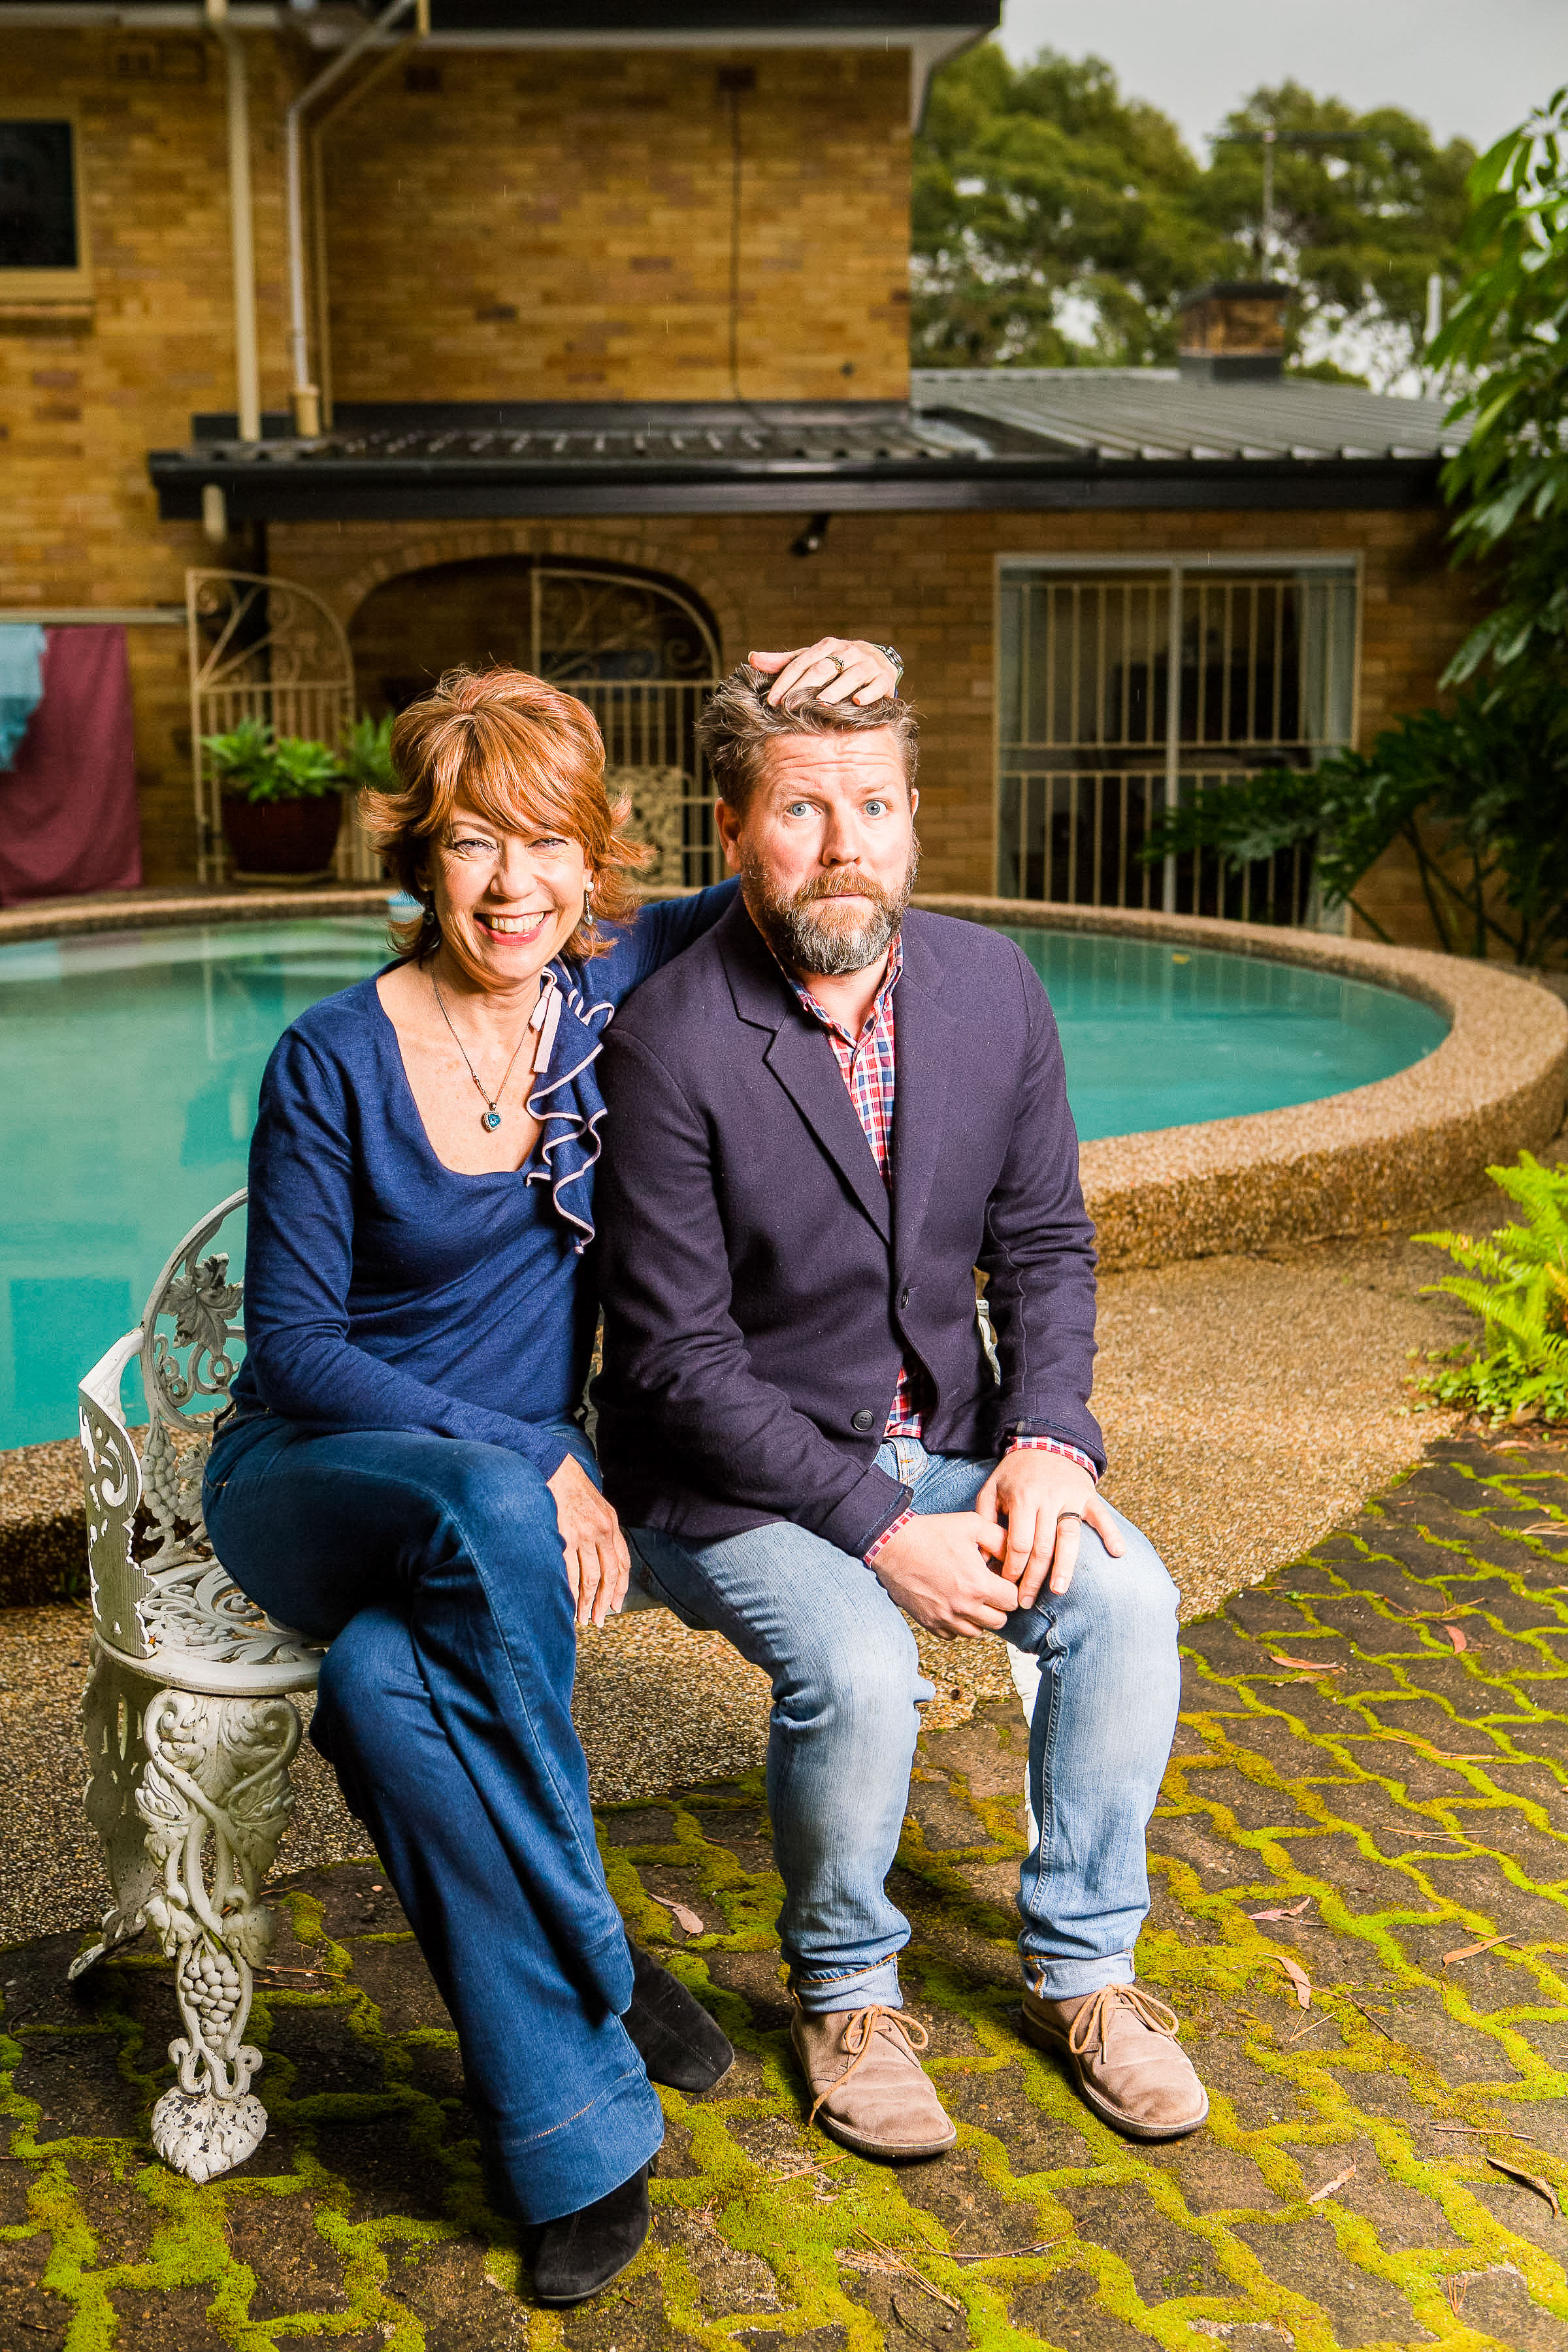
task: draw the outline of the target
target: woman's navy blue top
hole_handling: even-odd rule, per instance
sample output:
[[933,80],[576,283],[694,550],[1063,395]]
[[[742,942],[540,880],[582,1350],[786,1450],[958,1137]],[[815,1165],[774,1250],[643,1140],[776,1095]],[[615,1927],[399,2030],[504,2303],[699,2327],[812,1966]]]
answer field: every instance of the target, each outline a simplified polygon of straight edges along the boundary
[[[250,1150],[245,1314],[247,1355],[233,1387],[240,1422],[266,1409],[306,1428],[422,1432],[502,1445],[533,1461],[547,1478],[563,1460],[562,1425],[575,1415],[586,1380],[597,1316],[595,1286],[583,1276],[583,1254],[593,1238],[593,1182],[605,1108],[594,1072],[605,1026],[632,988],[711,928],[735,895],[732,883],[644,908],[592,961],[551,966],[563,996],[551,1056],[527,1104],[542,1126],[540,1146],[521,1171],[465,1175],[445,1167],[431,1148],[374,978],[310,1006],[281,1037],[267,1066]],[[573,1434],[571,1448],[591,1468],[587,1440]]]

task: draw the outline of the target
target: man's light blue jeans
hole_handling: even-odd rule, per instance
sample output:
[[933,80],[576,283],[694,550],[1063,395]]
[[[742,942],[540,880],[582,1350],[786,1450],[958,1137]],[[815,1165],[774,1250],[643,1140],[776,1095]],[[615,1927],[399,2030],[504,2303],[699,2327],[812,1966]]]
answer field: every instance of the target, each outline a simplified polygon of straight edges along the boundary
[[[911,1931],[885,1889],[905,1814],[921,1702],[931,1697],[908,1623],[869,1568],[794,1523],[779,1522],[692,1549],[654,1529],[632,1534],[647,1591],[721,1633],[773,1682],[766,1784],[777,1865],[786,1890],[778,1925],[796,1997],[811,2012],[900,2003],[896,1957]],[[1085,1526],[1071,1588],[1009,1618],[1004,1638],[1040,1664],[1029,1748],[1029,1792],[1039,1837],[1020,1868],[1020,1949],[1027,1979],[1046,1997],[1063,2000],[1133,1979],[1132,1949],[1149,1905],[1144,1836],[1173,1735],[1179,1695],[1175,1589],[1157,1555],[1135,1528],[1117,1517],[1128,1550],[1119,1561]],[[995,1463],[928,1454],[916,1441],[885,1443],[877,1465],[912,1488],[917,1513],[967,1512]]]

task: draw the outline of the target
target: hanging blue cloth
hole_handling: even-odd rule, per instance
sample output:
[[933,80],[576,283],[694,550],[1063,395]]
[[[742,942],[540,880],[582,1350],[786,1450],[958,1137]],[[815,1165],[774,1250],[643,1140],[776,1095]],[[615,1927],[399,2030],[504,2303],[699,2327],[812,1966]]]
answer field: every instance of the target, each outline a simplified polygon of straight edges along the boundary
[[45,628],[33,624],[0,624],[0,771],[8,770],[42,695],[42,661],[47,641]]

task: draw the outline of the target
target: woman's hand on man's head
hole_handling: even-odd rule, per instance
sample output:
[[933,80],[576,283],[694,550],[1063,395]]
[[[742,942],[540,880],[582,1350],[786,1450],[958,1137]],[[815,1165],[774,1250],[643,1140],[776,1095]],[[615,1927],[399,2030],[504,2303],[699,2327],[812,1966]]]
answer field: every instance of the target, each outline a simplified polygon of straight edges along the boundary
[[896,697],[900,675],[884,648],[866,641],[825,636],[809,646],[787,652],[751,651],[747,659],[755,667],[774,676],[766,700],[776,707],[787,692],[805,685],[817,699],[831,704],[851,698],[862,706]]
[[607,1614],[620,1611],[629,1583],[630,1556],[616,1514],[574,1455],[567,1455],[547,1483],[554,1501],[577,1624],[605,1625]]

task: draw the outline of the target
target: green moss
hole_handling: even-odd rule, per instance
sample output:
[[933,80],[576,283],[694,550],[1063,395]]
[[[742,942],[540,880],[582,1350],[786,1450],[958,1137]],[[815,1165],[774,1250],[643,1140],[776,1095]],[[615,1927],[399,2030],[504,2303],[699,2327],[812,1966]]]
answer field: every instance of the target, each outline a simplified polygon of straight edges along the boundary
[[[1020,2293],[1055,2282],[1089,2352],[1104,2328],[1187,2352],[1239,2326],[1282,2328],[1302,2352],[1332,2352],[1331,2313],[1272,2266],[1276,2232],[1315,2220],[1348,2277],[1409,2313],[1397,2340],[1473,2348],[1489,2341],[1455,2312],[1447,2283],[1507,2266],[1541,2310],[1568,2319],[1559,2225],[1483,2162],[1488,2148],[1568,2189],[1568,2167],[1550,2143],[1568,2083],[1540,2028],[1568,2023],[1568,1839],[1551,1791],[1568,1783],[1568,1674],[1554,1645],[1568,1630],[1568,1597],[1542,1587],[1568,1553],[1564,1482],[1475,1450],[1402,1486],[1352,1529],[1187,1635],[1184,1730],[1150,1837],[1156,1911],[1139,1946],[1139,1972],[1227,2063],[1212,2088],[1207,2146],[1256,2168],[1258,2202],[1225,2206],[1190,2191],[1184,2161],[1120,2140],[1079,2103],[1060,2071],[1016,2032],[1012,1913],[974,1893],[972,1872],[1017,1858],[1016,1801],[978,1793],[930,1738],[920,1765],[973,1821],[973,1835],[947,1846],[908,1822],[899,1861],[925,1890],[910,1958],[926,2013],[963,2024],[931,2070],[945,2091],[1007,2072],[1024,2104],[959,2127],[960,2158],[1008,2237],[1045,2252],[959,2266],[950,2253],[980,2222],[944,2221],[941,2175],[879,2168],[804,2138],[801,2092],[773,1985],[779,1882],[704,1831],[756,1827],[761,1776],[668,1801],[669,1833],[641,1846],[602,1842],[607,1875],[630,1928],[713,2009],[743,2054],[738,2089],[696,2104],[661,2093],[690,2165],[654,2182],[664,2227],[596,2318],[527,2312],[528,2346],[652,2352],[839,2329],[854,2352],[882,2345],[868,2286],[841,2258],[875,2239],[959,2305],[977,2352],[1035,2352],[1044,2338],[1011,2315]],[[103,1968],[89,2027],[18,2021],[0,2034],[0,2106],[28,2205],[0,2238],[36,2243],[67,2352],[111,2352],[117,2296],[195,2294],[216,2336],[242,2352],[334,2336],[418,2352],[433,2342],[405,2290],[408,2256],[460,2242],[479,2315],[444,2323],[441,2344],[490,2347],[485,2314],[528,2289],[516,2234],[487,2208],[477,2148],[446,2101],[422,2087],[422,2060],[455,2039],[436,2025],[394,2032],[355,1970],[361,1949],[418,1965],[404,1935],[333,1939],[310,1886],[281,1897],[324,1979],[259,1993],[253,2024],[274,2135],[243,2170],[199,2189],[163,2169],[141,2137],[47,2138],[15,2070],[49,2037],[105,2036],[143,2118],[170,2074],[139,2018],[154,1955],[125,1951]],[[342,2307],[259,2319],[258,2277],[235,2251],[231,2220],[262,2205],[272,2231],[332,2258]],[[353,2092],[299,2078],[273,2031],[304,2010],[373,2077]],[[426,2187],[420,2214],[383,2211],[355,2173],[356,2150],[397,2147]],[[1125,2233],[1095,2233],[1074,2218],[1084,2193],[1140,2198],[1166,2249],[1152,2270]],[[121,2236],[95,2228],[95,2183],[113,2183],[145,2211],[145,2257],[117,2262]],[[1431,2243],[1383,2229],[1362,2190],[1432,2200]],[[726,2307],[724,2262],[766,2265],[777,2307]],[[658,1891],[668,1871],[690,1890],[710,1931],[681,1942]],[[1441,1966],[1441,1952],[1512,1930],[1481,1971]],[[1309,1967],[1314,2008],[1303,2016],[1276,1954]],[[1309,1899],[1310,1933],[1247,1916]],[[1082,2158],[1029,2168],[1050,2126]],[[1298,1681],[1271,1651],[1353,1669]],[[1462,1623],[1470,1647],[1456,1658],[1443,1623]],[[1563,1539],[1515,1530],[1563,1517]],[[1356,2177],[1314,2202],[1355,2153]],[[1445,2072],[1446,2034],[1466,2063]]]

